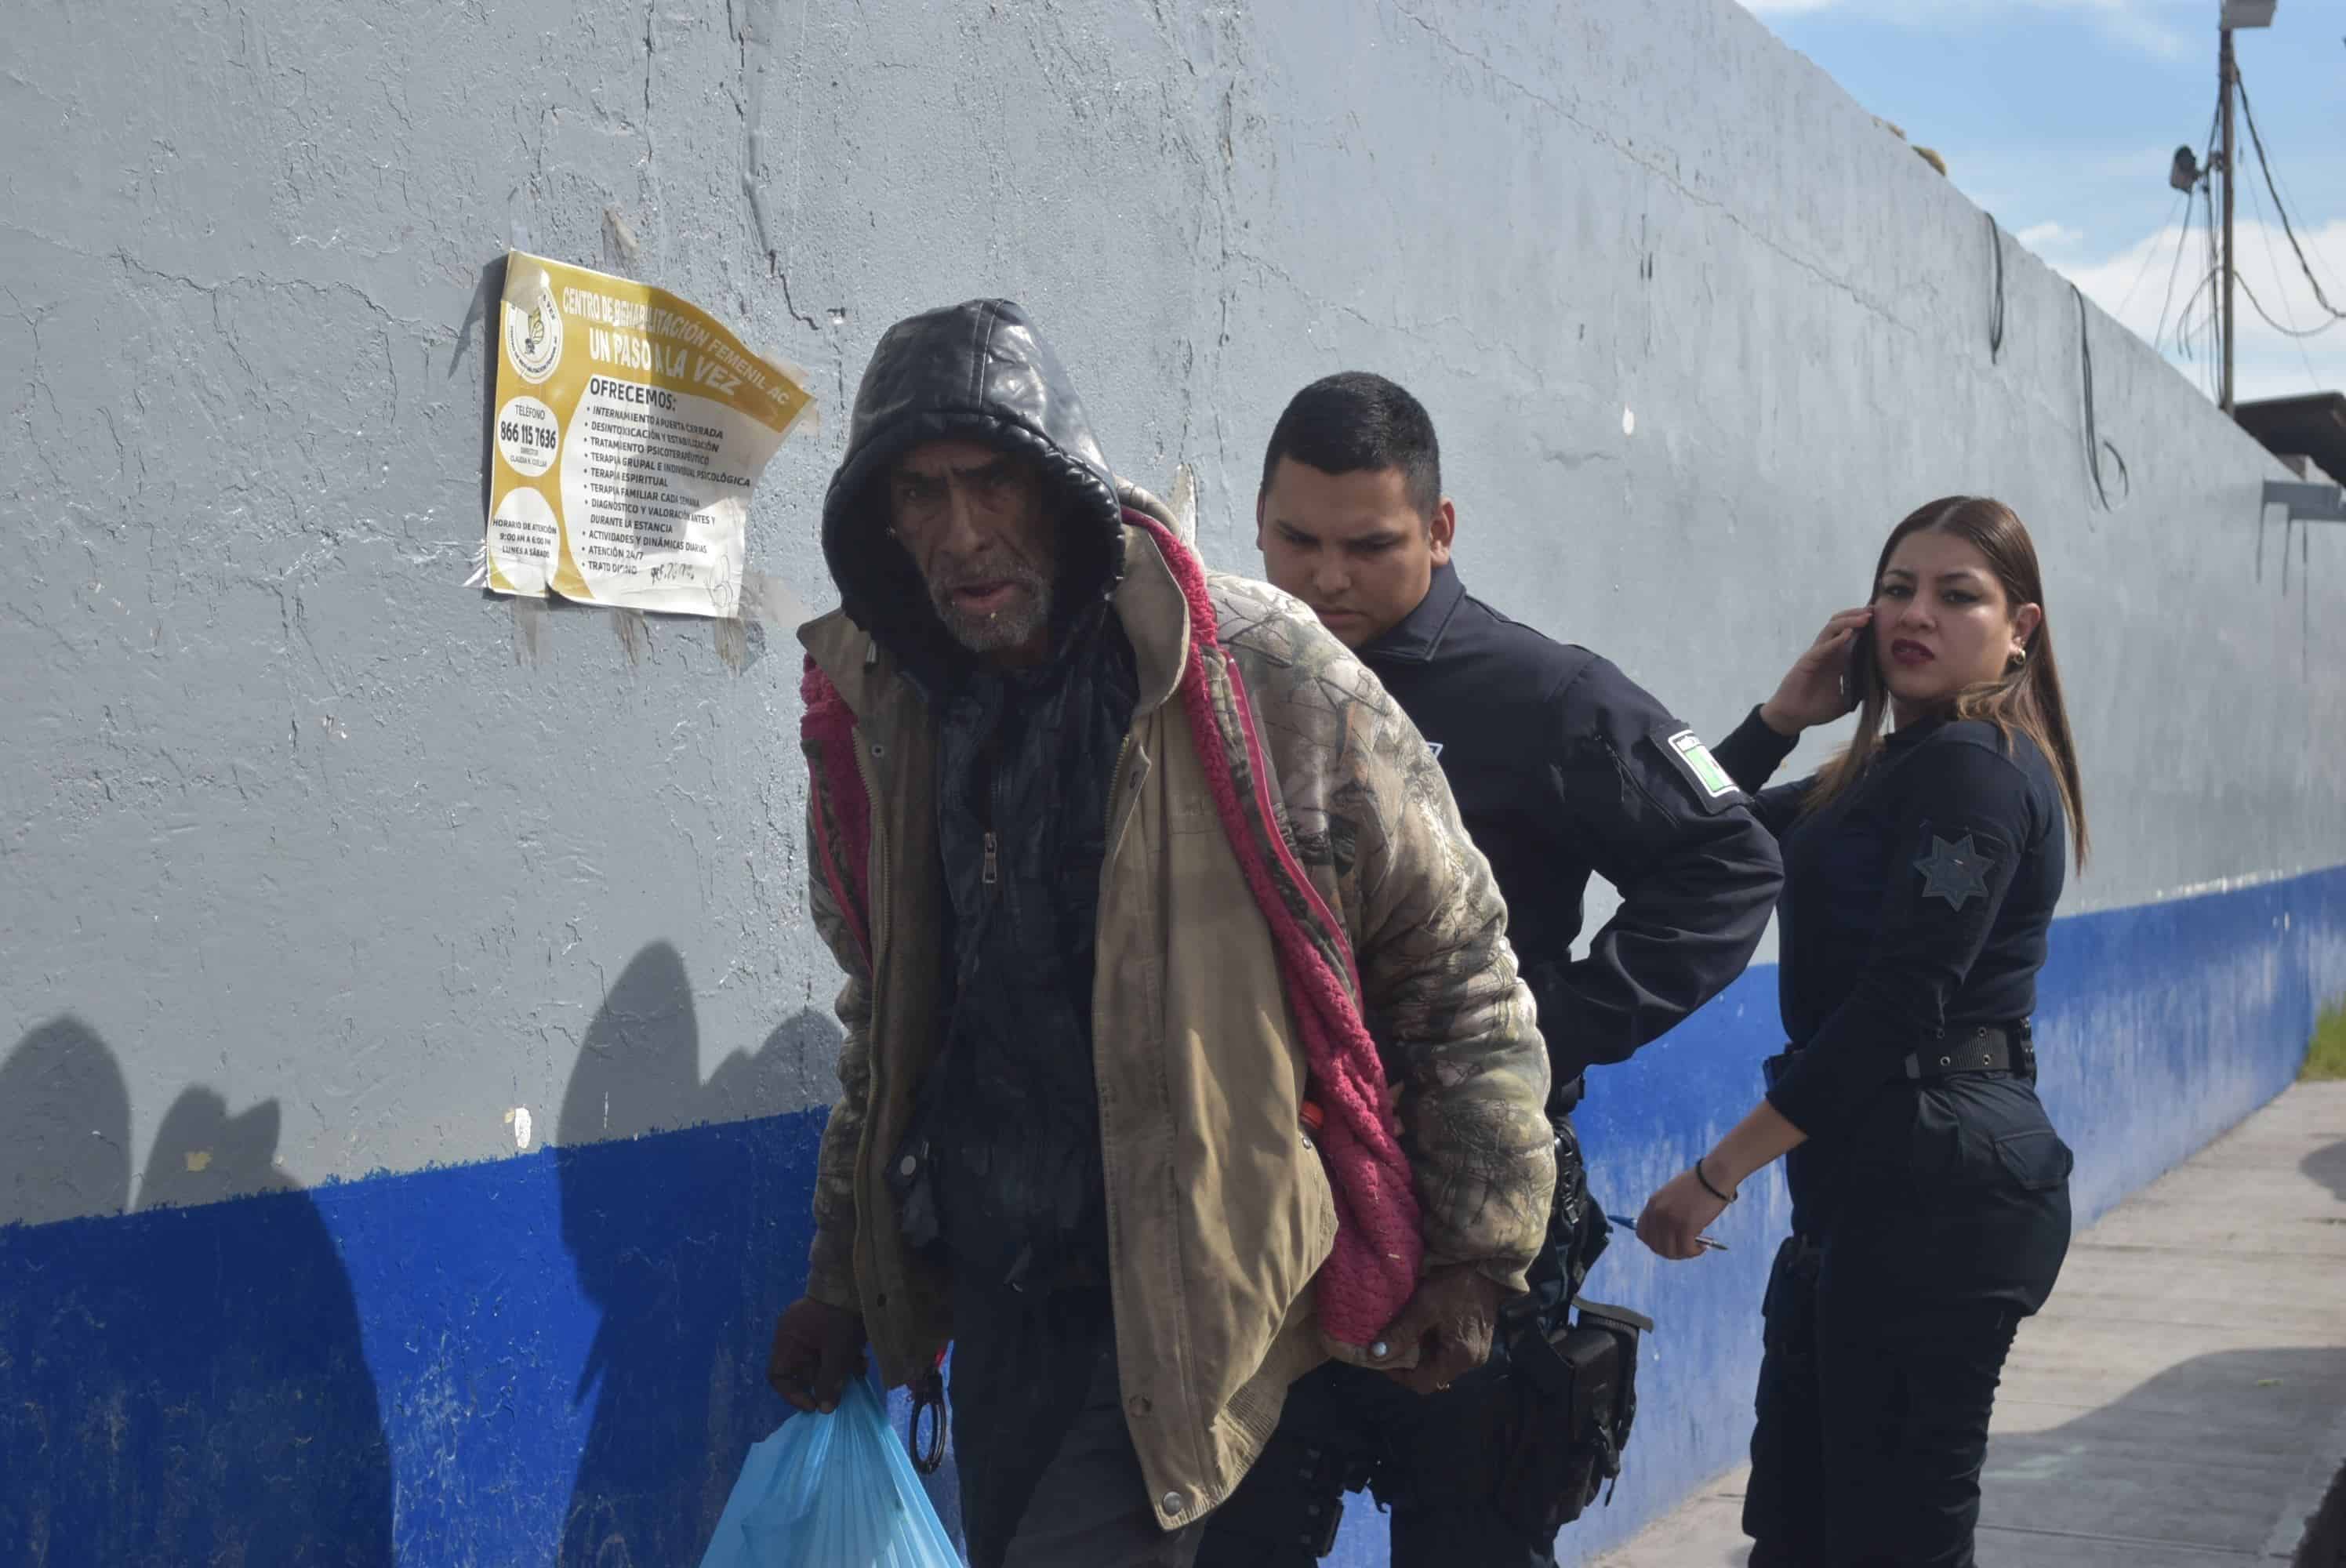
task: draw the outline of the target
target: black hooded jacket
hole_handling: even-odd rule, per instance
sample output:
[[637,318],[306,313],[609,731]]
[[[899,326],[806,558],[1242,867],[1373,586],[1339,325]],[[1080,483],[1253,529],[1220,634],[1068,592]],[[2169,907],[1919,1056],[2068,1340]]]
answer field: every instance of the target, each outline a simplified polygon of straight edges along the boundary
[[1077,600],[1104,602],[1121,577],[1124,562],[1117,486],[1063,367],[1013,301],[978,300],[908,318],[883,335],[858,388],[846,454],[828,487],[822,518],[822,549],[848,616],[888,647],[929,691],[973,657],[954,645],[933,609],[912,556],[888,535],[884,484],[896,460],[916,445],[939,440],[972,440],[1022,455],[1036,463],[1060,504],[1060,575],[1056,596],[1063,616],[1078,609]]
[[[1105,1193],[1091,1024],[1094,951],[1108,792],[1137,697],[1133,656],[1107,602],[1122,568],[1121,510],[1114,483],[1060,366],[1013,303],[978,301],[908,319],[882,339],[858,392],[848,452],[826,498],[822,541],[847,613],[902,661],[938,718],[939,840],[946,904],[947,1042],[928,1085],[912,1156],[928,1162],[926,1193],[904,1207],[916,1242],[931,1222],[959,1272],[974,1280],[1021,1284],[1106,1277]],[[979,441],[1035,462],[1058,523],[1051,653],[1038,667],[1004,669],[954,644],[934,610],[913,559],[887,530],[886,481],[894,461],[913,445],[950,438]]]

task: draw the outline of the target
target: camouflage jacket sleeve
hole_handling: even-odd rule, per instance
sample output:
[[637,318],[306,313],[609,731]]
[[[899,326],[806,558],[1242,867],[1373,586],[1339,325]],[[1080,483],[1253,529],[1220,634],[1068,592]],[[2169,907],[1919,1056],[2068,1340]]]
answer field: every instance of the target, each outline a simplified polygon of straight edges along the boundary
[[1466,1263],[1516,1290],[1544,1238],[1555,1179],[1554,1134],[1545,1113],[1550,1066],[1506,937],[1506,911],[1486,861],[1469,839],[1433,751],[1372,675],[1299,603],[1259,583],[1216,577],[1224,640],[1239,658],[1300,858],[1314,880],[1333,887],[1359,964],[1366,1019],[1401,1096],[1403,1145],[1415,1173],[1427,1268]]
[[[870,1093],[869,1033],[872,1011],[867,957],[822,871],[820,854],[810,854],[810,907],[814,922],[847,978],[833,1005],[844,1031],[836,1065],[842,1093],[833,1106],[820,1145],[813,1196],[814,1237],[811,1251],[806,1295],[831,1305],[862,1312],[853,1261],[857,1222],[855,1179]],[[810,814],[824,809],[819,785],[811,794]]]

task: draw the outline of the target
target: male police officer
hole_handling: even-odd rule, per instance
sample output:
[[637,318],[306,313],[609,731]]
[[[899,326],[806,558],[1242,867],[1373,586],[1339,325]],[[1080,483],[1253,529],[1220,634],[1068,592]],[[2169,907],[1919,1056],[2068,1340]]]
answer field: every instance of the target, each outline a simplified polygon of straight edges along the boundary
[[[1307,386],[1282,413],[1269,442],[1258,504],[1258,541],[1270,581],[1300,597],[1369,665],[1436,749],[1471,835],[1493,865],[1551,1058],[1559,1159],[1550,1250],[1532,1274],[1535,1306],[1521,1328],[1544,1334],[1558,1326],[1607,1228],[1592,1206],[1568,1119],[1589,1064],[1622,1061],[1708,999],[1742,971],[1765,926],[1781,879],[1778,849],[1691,731],[1606,660],[1515,623],[1467,594],[1450,561],[1456,513],[1442,493],[1436,435],[1425,409],[1403,388],[1372,374],[1345,372]],[[1295,1385],[1271,1448],[1210,1525],[1198,1568],[1264,1568],[1311,1562],[1331,1544],[1342,1489],[1367,1480],[1391,1506],[1393,1564],[1553,1564],[1553,1520],[1577,1511],[1542,1492],[1560,1483],[1554,1457],[1502,1449],[1526,1423],[1494,1415],[1540,1397],[1496,1380],[1525,1378],[1501,1343],[1488,1365],[1447,1391],[1420,1398],[1372,1372],[1331,1364]],[[1571,956],[1592,871],[1615,886],[1622,904],[1580,960]]]

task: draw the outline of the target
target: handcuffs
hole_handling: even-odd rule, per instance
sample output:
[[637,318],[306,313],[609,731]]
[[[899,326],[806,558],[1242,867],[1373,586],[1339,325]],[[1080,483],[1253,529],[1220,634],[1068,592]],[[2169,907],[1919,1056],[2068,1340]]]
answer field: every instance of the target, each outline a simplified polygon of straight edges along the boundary
[[[946,1446],[948,1421],[942,1365],[944,1357],[941,1351],[936,1365],[913,1379],[909,1387],[913,1403],[907,1442],[910,1458],[917,1472],[925,1475],[934,1473],[942,1464]],[[924,1448],[922,1440],[923,1414],[930,1416],[929,1441]]]

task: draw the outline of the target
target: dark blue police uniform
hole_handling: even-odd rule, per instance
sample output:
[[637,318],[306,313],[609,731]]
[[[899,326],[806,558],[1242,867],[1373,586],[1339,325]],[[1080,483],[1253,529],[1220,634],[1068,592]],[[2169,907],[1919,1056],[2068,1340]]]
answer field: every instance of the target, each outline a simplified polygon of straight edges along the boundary
[[[1618,1062],[1668,1031],[1742,972],[1764,931],[1782,875],[1773,839],[1753,818],[1744,791],[1713,766],[1693,732],[1607,659],[1515,622],[1466,592],[1454,566],[1443,565],[1417,609],[1360,654],[1436,751],[1469,834],[1490,862],[1509,912],[1509,939],[1535,999],[1561,1111],[1577,1102],[1587,1065]],[[1572,957],[1592,873],[1614,886],[1621,903],[1581,959]]]
[[[1681,722],[1606,659],[1515,623],[1467,594],[1454,567],[1443,565],[1413,613],[1359,653],[1436,751],[1467,830],[1490,863],[1508,909],[1509,931],[1552,1060],[1559,1173],[1549,1252],[1532,1269],[1529,1327],[1554,1328],[1606,1237],[1604,1218],[1593,1210],[1569,1118],[1589,1064],[1621,1061],[1684,1018],[1741,972],[1764,930],[1782,878],[1777,847],[1739,789]],[[1460,1563],[1548,1568],[1556,1529],[1530,1522],[1554,1503],[1538,1456],[1506,1450],[1525,1403],[1540,1398],[1513,1367],[1504,1333],[1489,1363],[1439,1395],[1417,1396],[1382,1373],[1332,1362],[1298,1381],[1263,1457],[1209,1522],[1198,1568],[1285,1568],[1311,1563],[1331,1544],[1344,1490],[1368,1483],[1391,1508],[1394,1568]],[[1592,874],[1614,885],[1622,903],[1581,959],[1572,955]]]
[[1790,1048],[1770,1064],[1769,1101],[1810,1138],[1787,1157],[1793,1227],[1769,1284],[1751,1477],[1743,1518],[1755,1568],[1876,1564],[1969,1568],[1993,1395],[2017,1323],[2047,1299],[2068,1247],[2070,1155],[2036,1098],[2028,1022],[2066,865],[2066,820],[2049,761],[2031,740],[1983,721],[1913,720],[1890,736],[1863,777],[1818,810],[1804,809],[1813,780],[1760,789],[1792,747],[1754,711],[1714,755],[1753,797],[1756,816],[1781,840],[1786,878],[1779,907],[1780,1009]]

